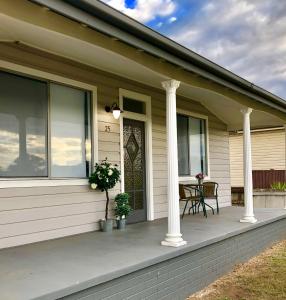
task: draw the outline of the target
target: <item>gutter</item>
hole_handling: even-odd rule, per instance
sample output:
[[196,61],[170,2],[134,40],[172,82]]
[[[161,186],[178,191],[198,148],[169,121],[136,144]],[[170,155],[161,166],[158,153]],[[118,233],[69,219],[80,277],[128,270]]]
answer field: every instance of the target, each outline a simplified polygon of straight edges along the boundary
[[279,97],[259,87],[216,64],[147,27],[101,2],[93,0],[29,0],[32,2],[49,8],[59,14],[90,27],[109,36],[124,42],[131,46],[178,66],[186,70],[238,92],[278,110],[286,114],[286,101]]
[[[251,129],[251,133],[260,132],[276,131],[280,131],[285,130],[285,127],[283,126],[278,126],[280,127],[275,127],[263,128]],[[243,130],[238,130],[231,133],[234,135],[239,134],[243,134]]]

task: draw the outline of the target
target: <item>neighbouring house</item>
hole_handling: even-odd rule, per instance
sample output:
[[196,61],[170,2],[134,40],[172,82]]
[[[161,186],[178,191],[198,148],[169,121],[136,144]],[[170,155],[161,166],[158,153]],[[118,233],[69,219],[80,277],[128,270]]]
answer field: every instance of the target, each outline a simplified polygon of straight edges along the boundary
[[[271,189],[275,183],[282,183],[286,182],[286,159],[285,144],[286,140],[285,127],[281,127],[257,129],[253,129],[251,132],[252,148],[252,169],[254,196],[254,207],[273,208],[281,208],[286,207],[286,195],[285,191],[275,191]],[[241,131],[230,133],[230,170],[231,174],[232,204],[234,205],[244,205],[243,159],[243,135]]]
[[[234,264],[253,255],[272,242],[285,236],[286,213],[282,210],[253,211],[251,149],[250,129],[284,126],[286,122],[286,101],[230,72],[98,1],[91,0],[65,1],[43,0],[0,0],[0,9],[0,244],[0,262],[0,294],[3,299],[70,299],[128,299],[160,299],[165,297],[182,299],[225,272]],[[129,192],[133,209],[131,221],[138,224],[128,226],[127,231],[109,234],[97,233],[99,220],[104,217],[105,194],[90,189],[87,179],[96,161],[107,158],[121,167],[122,180],[111,193],[111,198],[121,191]],[[201,172],[207,175],[205,180],[217,182],[220,214],[205,218],[199,214],[184,218],[181,231],[178,183],[196,182],[195,175]],[[244,131],[245,209],[231,207],[231,181],[229,143],[229,131]],[[117,120],[105,107],[115,103],[124,111]]]
[[[265,171],[274,170],[286,172],[286,163],[285,144],[286,140],[285,129],[284,127],[279,127],[277,128],[268,128],[252,130],[251,132],[252,148],[252,169],[256,171]],[[231,187],[243,187],[243,136],[241,131],[230,134],[230,160],[231,182]],[[255,182],[253,186],[259,185],[259,182]],[[273,177],[269,180],[276,180]],[[268,186],[263,187],[267,188]],[[263,172],[261,172],[262,176]]]

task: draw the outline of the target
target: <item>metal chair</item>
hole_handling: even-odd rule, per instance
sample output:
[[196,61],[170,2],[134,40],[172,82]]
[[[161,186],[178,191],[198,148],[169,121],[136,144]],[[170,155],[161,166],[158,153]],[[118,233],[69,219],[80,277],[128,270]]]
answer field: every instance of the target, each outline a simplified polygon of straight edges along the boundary
[[[197,192],[197,189],[190,186],[187,186],[183,184],[179,184],[179,195],[180,197],[179,201],[181,202],[185,202],[184,211],[183,209],[182,219],[183,219],[188,203],[191,202],[191,206],[189,209],[189,215],[191,209],[193,210],[193,214],[195,214],[196,205],[200,202],[200,196]],[[186,190],[189,194],[187,197],[186,192]]]
[[[203,195],[204,199],[215,199],[216,201],[217,214],[219,214],[218,196],[218,183],[214,182],[204,182],[203,185]],[[205,205],[211,208],[214,215],[214,211],[213,208],[209,205],[205,203]]]

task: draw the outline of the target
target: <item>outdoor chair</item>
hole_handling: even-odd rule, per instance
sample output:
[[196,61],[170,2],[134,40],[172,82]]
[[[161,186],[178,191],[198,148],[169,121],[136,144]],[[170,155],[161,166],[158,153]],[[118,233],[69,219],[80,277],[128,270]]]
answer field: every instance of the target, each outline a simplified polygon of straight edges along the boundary
[[[200,194],[199,196],[198,191],[196,188],[182,184],[179,184],[179,195],[180,197],[179,201],[181,202],[185,202],[184,211],[183,209],[182,219],[183,219],[188,203],[191,202],[191,205],[189,209],[189,215],[191,209],[193,210],[193,214],[195,214],[196,207],[199,202],[200,204]],[[186,193],[187,191],[188,195],[187,197]]]
[[[204,200],[207,199],[215,199],[216,201],[217,214],[219,214],[218,196],[218,183],[214,182],[204,182],[203,185],[203,194]],[[214,214],[214,212],[213,208],[209,205],[205,203],[205,205],[211,208],[213,212]]]

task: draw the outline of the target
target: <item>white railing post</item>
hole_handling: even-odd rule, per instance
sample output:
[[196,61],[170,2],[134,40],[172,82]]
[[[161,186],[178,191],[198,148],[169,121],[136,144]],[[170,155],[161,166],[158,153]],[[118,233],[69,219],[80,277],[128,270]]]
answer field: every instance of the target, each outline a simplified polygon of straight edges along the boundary
[[166,92],[166,100],[167,110],[166,114],[167,124],[167,148],[168,154],[167,158],[168,162],[168,184],[167,190],[168,204],[168,232],[166,235],[165,240],[160,243],[164,246],[168,246],[177,247],[187,244],[182,238],[182,235],[180,231],[180,213],[179,196],[179,192],[178,161],[177,138],[177,124],[176,101],[176,91],[180,84],[180,82],[175,80],[169,80],[161,83]]
[[253,205],[253,188],[252,169],[252,165],[251,142],[251,138],[250,119],[250,115],[252,111],[251,108],[241,109],[243,116],[243,155],[244,177],[244,192],[245,212],[243,218],[239,221],[242,222],[253,223],[258,222],[254,216]]

